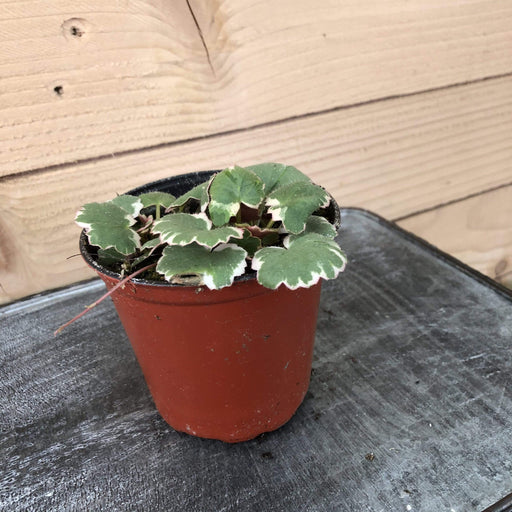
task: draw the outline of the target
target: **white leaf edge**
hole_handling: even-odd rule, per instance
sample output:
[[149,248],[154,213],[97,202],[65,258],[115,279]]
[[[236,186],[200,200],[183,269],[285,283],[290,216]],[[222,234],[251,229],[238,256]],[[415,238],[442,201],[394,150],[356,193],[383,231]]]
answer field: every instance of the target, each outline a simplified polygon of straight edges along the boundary
[[[208,184],[208,188],[207,188],[210,199],[208,206],[209,208],[214,207],[226,211],[226,207],[230,218],[236,215],[240,208],[241,204],[243,204],[250,208],[258,208],[262,201],[256,204],[247,203],[243,201],[231,203],[221,203],[211,198],[210,191],[212,185],[215,177],[222,173],[219,173],[213,176]],[[257,178],[263,185],[263,192],[265,192],[265,188],[263,180],[254,172],[244,167],[240,167]],[[225,168],[222,172],[227,170],[231,171],[235,171],[236,167],[240,166],[234,166]],[[266,197],[263,195],[263,199]]]
[[202,274],[202,279],[205,286],[212,290],[215,289],[221,289],[232,285],[235,278],[244,274],[246,270],[246,265],[247,251],[240,247],[233,244],[221,244],[215,248],[213,252],[220,252],[229,248],[229,249],[244,253],[244,257],[239,264],[233,271],[230,277],[231,277],[230,283],[224,286],[217,288],[214,283],[213,278],[211,274]]
[[[77,211],[75,217],[75,221],[77,225],[85,229],[87,234],[89,234],[92,228],[91,223],[81,222],[77,220],[78,216],[82,213],[86,205],[85,205]],[[134,231],[128,231],[133,235],[131,238],[134,242],[136,246],[136,249],[140,249],[141,245],[140,242],[140,238],[139,234]],[[114,203],[112,203],[127,214],[123,217],[129,221],[129,226],[135,225],[136,221],[133,217],[122,208]],[[89,237],[90,245],[95,245],[100,248],[105,249],[113,248],[122,254],[124,254],[113,244],[105,246],[99,246],[91,242]],[[109,203],[112,201],[108,201]]]
[[[209,205],[209,190],[211,183],[215,177],[219,173],[216,173],[207,180],[193,187],[185,193],[180,195],[170,206],[167,210],[177,207],[181,207],[191,198],[199,201],[200,205],[200,211],[205,213]],[[203,198],[197,198],[191,195],[185,202],[177,201],[182,197],[195,188],[199,188],[200,187],[205,187],[205,191],[202,191],[206,193],[206,201],[202,201]]]
[[217,208],[224,213],[228,213],[229,215],[228,220],[237,214],[241,203],[230,203],[228,204],[224,203],[220,203],[210,198],[210,202],[208,206],[211,212],[211,208]]
[[[304,288],[308,288],[318,283],[321,278],[328,280],[337,278],[340,273],[344,271],[347,263],[347,258],[339,246],[332,239],[331,241],[336,245],[337,249],[333,247],[327,249],[335,253],[342,259],[342,265],[339,267],[334,267],[335,274],[334,277],[328,277],[324,270],[317,272],[312,272],[310,281],[306,282],[299,278],[297,284],[293,286],[283,279],[277,283],[277,284],[273,289],[277,289],[282,283],[291,290],[295,290],[302,287]],[[263,260],[257,256],[261,250],[256,252],[251,262],[251,267],[254,271],[258,272],[261,268],[263,264]],[[288,250],[289,246],[287,248],[269,247],[263,248],[267,250]],[[292,241],[289,245],[294,242]]]
[[[108,202],[117,206],[118,206],[125,211],[130,215],[134,217],[138,216],[143,207],[144,207],[142,201],[139,197],[135,196],[130,196],[137,199],[136,201],[132,203],[133,210],[130,213],[121,206],[115,202],[115,198],[109,201]],[[122,194],[116,197],[128,196],[130,194]]]
[[[153,232],[158,233],[162,243],[167,243],[168,245],[185,246],[192,244],[194,242],[203,247],[212,249],[211,245],[198,241],[198,235],[187,241],[182,241],[178,243],[174,242],[175,237],[183,233],[176,233],[168,237],[163,236],[162,232],[157,229],[159,223],[165,219],[163,218],[158,221],[156,221],[153,228]],[[223,229],[228,228],[232,232],[226,234],[225,237],[218,240],[215,245],[226,243],[231,238],[242,239],[244,231],[242,228],[237,228],[233,226],[226,226],[213,229]],[[204,212],[194,214],[168,214],[171,215],[184,215],[202,219],[205,223],[206,231],[212,231],[213,224]]]
[[[281,205],[280,201],[272,198],[268,198],[265,203],[268,208],[268,212],[271,214],[273,222],[277,222],[281,221],[283,223],[284,231],[289,233],[289,230],[284,227],[284,218],[289,207],[288,206],[280,207]],[[331,203],[331,198],[325,190],[325,202],[316,208],[315,211],[321,208],[326,208]],[[306,228],[306,224],[308,219],[302,225],[302,231]]]
[[[213,275],[210,273],[198,273],[193,275],[197,276],[200,280],[197,284],[200,286],[203,285],[212,290],[218,290],[232,285],[235,278],[244,274],[247,266],[246,260],[247,256],[247,251],[240,247],[233,244],[221,244],[214,249],[213,252],[218,252],[229,249],[240,253],[243,257],[237,267],[236,266],[229,277],[229,282],[223,286],[217,287],[215,285]],[[168,274],[157,269],[169,283],[173,279],[180,276],[180,274]]]

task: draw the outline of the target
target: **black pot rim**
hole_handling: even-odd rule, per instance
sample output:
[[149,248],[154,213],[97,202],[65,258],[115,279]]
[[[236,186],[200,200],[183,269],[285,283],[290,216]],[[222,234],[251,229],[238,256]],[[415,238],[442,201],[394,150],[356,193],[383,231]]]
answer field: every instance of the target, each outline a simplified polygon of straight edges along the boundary
[[[125,194],[136,195],[134,196],[153,191],[158,191],[163,189],[173,182],[179,182],[185,179],[190,179],[197,180],[197,184],[202,183],[221,170],[206,170],[176,175],[154,181],[129,190]],[[83,258],[90,267],[97,272],[120,281],[124,278],[118,273],[108,269],[97,262],[93,257],[90,250],[92,246],[89,242],[85,229],[83,229],[80,235],[79,244],[80,253]],[[136,278],[130,279],[133,283],[147,286],[166,287],[194,287],[191,285],[172,283],[165,281],[159,281]],[[340,224],[340,209],[335,199],[329,194],[331,198],[331,203],[329,207],[332,210],[333,224],[337,230]],[[246,272],[240,276],[235,277],[233,284],[238,282],[249,281],[256,279],[256,272]]]

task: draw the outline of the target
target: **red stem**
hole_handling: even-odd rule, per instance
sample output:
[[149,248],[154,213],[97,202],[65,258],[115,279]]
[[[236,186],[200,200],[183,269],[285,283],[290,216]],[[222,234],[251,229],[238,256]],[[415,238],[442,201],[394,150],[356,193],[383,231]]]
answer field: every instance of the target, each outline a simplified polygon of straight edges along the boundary
[[134,272],[120,281],[110,290],[101,297],[96,301],[90,305],[86,306],[84,310],[69,321],[61,326],[53,333],[55,337],[67,327],[83,316],[89,311],[104,300],[113,293],[119,288],[123,286],[129,281],[152,267],[156,266],[156,263],[153,263],[142,268]]

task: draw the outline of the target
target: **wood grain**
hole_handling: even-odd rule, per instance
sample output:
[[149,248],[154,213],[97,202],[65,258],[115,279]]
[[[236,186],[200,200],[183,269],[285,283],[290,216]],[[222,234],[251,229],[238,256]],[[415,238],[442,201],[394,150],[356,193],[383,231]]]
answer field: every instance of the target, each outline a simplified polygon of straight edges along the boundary
[[[73,221],[75,212],[83,203],[104,200],[143,183],[178,173],[265,161],[282,161],[295,164],[333,193],[342,206],[358,206],[370,209],[391,220],[508,183],[512,181],[510,134],[512,130],[512,79],[506,78],[412,97],[396,99],[304,118],[237,133],[116,157],[0,180],[0,265],[1,301],[5,302],[50,288],[64,285],[92,276],[79,258],[65,259],[77,253],[78,230]],[[490,266],[499,262],[492,253]]]
[[512,4],[507,0],[445,2],[441,0],[390,0],[382,7],[369,0],[339,3],[328,0],[307,1],[255,2],[251,0],[200,0],[164,2],[157,0],[107,3],[96,0],[81,2],[27,0],[22,2],[0,1],[0,175],[4,175],[243,128],[346,105],[482,79],[512,72]]
[[499,189],[402,220],[397,224],[425,239],[469,265],[512,289],[512,185]]
[[204,57],[204,49],[186,1],[163,2],[159,1],[115,2],[106,3],[98,0],[79,1],[29,1],[0,3],[0,74],[2,78],[0,143],[3,148],[0,167],[0,173],[5,174],[179,139],[197,133],[197,118],[208,114],[211,107],[203,90],[204,77],[211,73]]

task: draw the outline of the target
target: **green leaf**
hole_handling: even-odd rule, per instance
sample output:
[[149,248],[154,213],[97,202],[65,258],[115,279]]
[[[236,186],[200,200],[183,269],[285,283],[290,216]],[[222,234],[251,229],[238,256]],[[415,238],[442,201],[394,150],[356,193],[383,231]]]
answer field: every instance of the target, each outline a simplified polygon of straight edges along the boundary
[[299,234],[292,234],[287,237],[287,240],[291,242],[293,240],[299,237],[314,233],[333,239],[337,233],[336,229],[326,218],[316,215],[311,215],[306,222],[306,226],[303,232]]
[[105,266],[114,265],[123,261],[124,261],[126,256],[120,253],[115,249],[111,247],[107,249],[98,249],[98,263]]
[[201,279],[201,283],[211,289],[219,289],[231,285],[236,277],[245,273],[247,252],[239,247],[231,245],[222,245],[212,251],[195,243],[187,246],[170,246],[165,248],[156,268],[157,272],[163,274],[166,280],[170,281],[181,276],[192,275],[198,275]]
[[86,229],[90,243],[103,249],[114,248],[120,253],[126,255],[133,253],[136,249],[140,247],[140,236],[130,227],[137,221],[124,209],[111,201],[104,203],[91,203],[84,205],[78,213],[75,219],[78,225]]
[[144,243],[140,249],[141,250],[141,254],[131,262],[133,268],[145,261],[152,256],[156,248],[160,245],[162,245],[162,241],[158,238],[153,238]]
[[296,182],[281,187],[274,191],[267,199],[268,210],[274,221],[282,221],[284,227],[288,232],[297,234],[305,230],[307,218],[319,208],[328,206],[330,202],[330,196],[324,189],[310,182]]
[[163,242],[159,239],[161,238],[155,238],[149,240],[142,245],[141,250],[142,251],[147,249],[151,249],[156,247],[162,243]]
[[276,245],[279,240],[280,236],[279,236],[278,232],[272,231],[265,235],[264,235],[262,239],[261,239],[263,247],[264,246],[269,246]]
[[318,234],[308,234],[291,241],[288,248],[274,247],[263,248],[256,253],[252,261],[252,269],[257,271],[257,278],[259,283],[268,288],[275,289],[282,284],[291,289],[296,289],[300,287],[309,287],[317,283],[320,278],[333,279],[344,269],[346,262],[346,257],[334,240]]
[[205,247],[212,248],[221,243],[227,243],[230,238],[242,238],[244,233],[242,229],[229,226],[213,229],[210,221],[205,214],[191,214],[178,213],[167,215],[155,222],[152,232],[160,234],[160,239],[170,245],[179,245],[184,246],[194,242]]
[[207,181],[196,186],[184,194],[178,197],[170,206],[173,207],[181,207],[185,205],[189,200],[194,200],[199,201],[200,205],[200,210],[205,211],[209,201],[208,188],[210,182],[213,177]]
[[232,169],[226,169],[215,176],[210,185],[209,192],[210,196],[209,211],[211,220],[215,226],[221,226],[229,222],[230,218],[238,213],[241,202],[251,208],[257,208],[260,204],[264,197],[264,185],[261,179],[257,177],[254,173],[243,168],[234,166],[236,167]]
[[261,248],[262,242],[259,238],[252,236],[250,232],[246,228],[243,231],[243,239],[237,239],[231,238],[228,242],[243,248],[247,253],[249,257],[253,257],[256,251]]
[[139,214],[143,206],[142,202],[139,197],[133,196],[128,194],[124,194],[118,196],[108,202],[116,205],[120,207],[127,212],[130,216],[135,217]]
[[141,254],[131,262],[132,267],[135,267],[149,258],[153,255],[154,249],[163,243],[159,238],[154,238],[144,243],[140,249],[141,250]]
[[294,167],[278,163],[264,163],[245,167],[256,174],[264,182],[266,195],[268,195],[278,188],[282,186],[297,182],[310,182],[310,178]]
[[164,192],[154,191],[139,195],[139,197],[142,202],[144,208],[152,206],[159,206],[165,208],[167,208],[174,202],[175,198],[173,195]]

